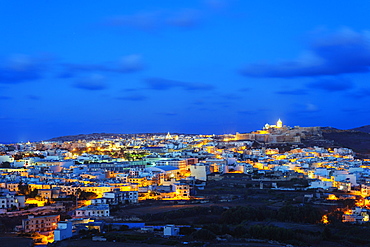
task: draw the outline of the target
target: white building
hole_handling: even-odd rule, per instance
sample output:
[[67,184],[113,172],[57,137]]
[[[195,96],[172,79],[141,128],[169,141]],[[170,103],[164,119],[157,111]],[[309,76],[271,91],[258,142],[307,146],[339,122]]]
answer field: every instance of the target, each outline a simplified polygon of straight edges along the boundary
[[8,155],[4,155],[0,156],[0,164],[3,162],[8,162],[10,163],[14,162],[14,158],[12,156]]
[[195,164],[196,165],[191,165],[190,168],[191,176],[195,176],[194,177],[199,180],[206,181],[207,179],[206,167],[205,165]]
[[12,207],[19,208],[19,204],[18,200],[15,196],[10,194],[6,194],[6,195],[0,197],[0,209],[11,209]]
[[179,228],[174,225],[166,225],[164,228],[164,236],[178,236],[179,234]]
[[109,205],[105,204],[101,204],[99,205],[90,205],[76,209],[76,217],[105,217],[110,216],[110,214]]
[[138,203],[138,191],[124,191],[114,190],[116,191],[109,192],[105,192],[101,198],[96,198],[91,200],[91,204],[95,205],[100,204],[118,205],[119,204],[131,204]]
[[72,222],[68,221],[61,221],[57,223],[57,229],[54,230],[54,241],[59,241],[72,237]]

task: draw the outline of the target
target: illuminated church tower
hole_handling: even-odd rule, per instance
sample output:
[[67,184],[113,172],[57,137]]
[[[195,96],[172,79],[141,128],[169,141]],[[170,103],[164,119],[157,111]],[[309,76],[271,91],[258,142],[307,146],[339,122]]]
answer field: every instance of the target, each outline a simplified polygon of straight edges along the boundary
[[166,136],[166,139],[172,139],[172,137],[169,132],[168,132]]
[[277,120],[276,128],[280,128],[283,127],[283,124],[280,118],[279,118],[278,122]]

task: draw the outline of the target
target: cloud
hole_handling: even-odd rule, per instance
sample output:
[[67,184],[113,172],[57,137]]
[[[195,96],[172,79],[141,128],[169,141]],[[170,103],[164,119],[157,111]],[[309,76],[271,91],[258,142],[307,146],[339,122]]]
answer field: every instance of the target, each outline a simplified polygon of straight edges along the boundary
[[205,3],[207,6],[208,7],[212,9],[216,9],[217,10],[227,8],[230,3],[230,1],[218,0],[206,0]]
[[161,114],[159,115],[167,116],[171,117],[179,115],[177,114],[179,113],[171,112],[163,112],[158,114]]
[[143,101],[147,99],[149,97],[142,95],[129,95],[127,96],[117,97],[117,99],[121,100],[136,101]]
[[242,88],[237,91],[243,92],[247,92],[251,90],[251,88]]
[[356,99],[361,98],[370,97],[370,88],[363,88],[359,89],[353,92],[348,93],[348,97],[349,96]]
[[205,105],[206,101],[202,99],[198,99],[193,102],[194,105],[199,105],[197,106],[201,105]]
[[369,32],[356,32],[349,29],[344,29],[332,34],[323,35],[323,37],[317,38],[309,45],[308,51],[302,56],[294,60],[287,61],[274,64],[265,63],[255,64],[251,64],[242,69],[241,73],[246,76],[259,77],[277,77],[286,78],[306,76],[313,76],[336,75],[355,73],[365,73],[369,72],[370,60],[370,37]]
[[179,28],[184,28],[195,27],[200,23],[201,19],[201,11],[194,9],[183,9],[178,11],[165,10],[153,11],[142,12],[130,15],[123,15],[112,17],[110,17],[103,21],[103,25],[106,26],[124,28],[132,28],[141,30],[146,31],[156,31],[162,29],[174,27]]
[[289,95],[306,95],[308,92],[306,90],[302,89],[295,89],[291,90],[284,90],[275,92],[278,94]]
[[213,90],[214,86],[209,84],[201,83],[194,83],[177,81],[164,79],[162,78],[150,78],[145,80],[145,83],[148,85],[150,89],[157,90],[167,90],[175,88],[181,88],[185,90],[194,91],[204,91]]
[[136,92],[141,90],[143,89],[137,88],[127,88],[125,89],[120,90],[123,92]]
[[84,73],[98,72],[102,73],[102,72],[125,73],[131,73],[139,71],[145,68],[142,57],[143,56],[136,54],[126,56],[122,57],[117,61],[104,64],[62,64],[63,71],[60,75],[61,78],[69,78],[74,77],[79,74]]
[[367,109],[360,108],[349,107],[341,109],[342,112],[356,114],[364,114],[369,112],[370,111],[366,108]]
[[241,96],[234,93],[223,93],[219,94],[219,96],[220,97],[226,100],[235,100],[242,99],[242,97]]
[[118,72],[125,73],[129,73],[139,71],[145,68],[143,61],[142,56],[137,54],[133,54],[131,55],[130,55],[122,57],[118,63],[117,67],[114,69],[113,67],[113,71]]
[[40,100],[41,98],[39,96],[33,95],[27,95],[26,97],[31,100]]
[[8,100],[12,99],[12,97],[6,96],[0,96],[0,100]]
[[310,103],[300,104],[295,104],[294,107],[295,108],[292,113],[298,114],[307,113],[312,113],[319,112],[320,110],[318,106],[314,104],[309,102]]
[[255,115],[259,112],[252,110],[241,110],[243,111],[238,111],[239,114],[248,115]]
[[308,88],[315,89],[324,90],[322,91],[330,92],[343,91],[348,90],[353,88],[353,83],[350,81],[346,79],[336,78],[338,79],[331,79],[319,80],[312,82],[308,84],[307,85]]
[[249,115],[255,115],[267,112],[271,111],[269,110],[271,109],[263,108],[258,108],[260,109],[250,110],[241,110],[237,111],[238,114]]
[[0,62],[0,83],[7,84],[21,83],[28,81],[37,80],[43,78],[43,74],[45,71],[44,59],[42,58],[31,57],[27,55],[22,54],[18,55],[14,55],[4,61]]
[[307,103],[305,106],[305,111],[308,112],[314,112],[319,111],[319,110],[318,106],[311,103]]
[[105,81],[105,77],[102,77],[104,76],[97,74],[95,74],[90,76],[82,78],[76,81],[75,82],[73,85],[74,87],[87,90],[93,90],[91,91],[98,90],[102,90],[107,88],[107,85]]

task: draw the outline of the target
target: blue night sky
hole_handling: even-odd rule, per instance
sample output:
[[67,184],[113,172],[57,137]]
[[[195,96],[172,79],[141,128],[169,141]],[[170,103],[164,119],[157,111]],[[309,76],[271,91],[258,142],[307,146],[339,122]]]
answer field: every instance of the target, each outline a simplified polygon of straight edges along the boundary
[[275,123],[279,117],[288,126],[329,126],[346,129],[369,124],[370,82],[369,68],[370,64],[370,1],[283,1],[224,1],[216,0],[202,1],[146,0],[124,1],[93,1],[89,0],[69,1],[32,1],[20,0],[0,2],[0,142],[35,141],[65,135],[100,132],[114,133],[165,132],[216,134],[246,132],[259,129],[266,123]]

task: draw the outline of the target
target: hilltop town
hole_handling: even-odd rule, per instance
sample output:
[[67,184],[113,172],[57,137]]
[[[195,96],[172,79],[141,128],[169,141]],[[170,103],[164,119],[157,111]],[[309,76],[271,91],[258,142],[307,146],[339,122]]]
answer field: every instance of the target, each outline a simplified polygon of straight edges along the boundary
[[[39,142],[32,142],[0,145],[0,231],[5,232],[15,232],[19,235],[32,237],[34,243],[57,245],[71,239],[82,236],[97,241],[135,241],[135,236],[142,241],[156,237],[172,242],[178,245],[211,241],[231,243],[241,241],[264,241],[270,239],[278,242],[266,242],[266,246],[283,243],[315,245],[324,241],[335,241],[335,224],[343,223],[366,226],[369,220],[370,192],[370,160],[358,158],[353,150],[339,146],[332,141],[323,138],[323,133],[319,127],[286,127],[279,118],[275,125],[267,124],[260,130],[251,132],[219,135],[153,134],[118,135],[110,134],[92,134],[89,138],[82,136],[77,140],[71,137]],[[310,224],[316,229],[310,232],[306,230],[292,239],[264,235],[263,231],[294,231],[279,224],[265,226],[267,220],[271,221]],[[199,212],[208,220],[202,221],[191,219]],[[165,213],[176,209],[181,216],[177,217]],[[248,225],[247,221],[259,222],[263,225]],[[217,231],[211,227],[211,223],[220,225]],[[319,236],[310,237],[313,231],[320,232]],[[358,241],[345,239],[351,243]]]

